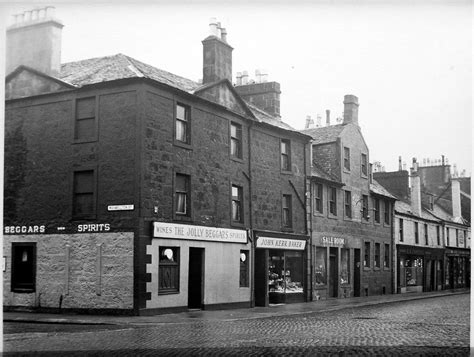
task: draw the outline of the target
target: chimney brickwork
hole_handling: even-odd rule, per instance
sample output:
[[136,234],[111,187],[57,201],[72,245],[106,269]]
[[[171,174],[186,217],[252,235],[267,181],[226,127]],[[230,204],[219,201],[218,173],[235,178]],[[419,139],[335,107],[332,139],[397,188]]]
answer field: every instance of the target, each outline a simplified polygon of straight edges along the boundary
[[460,181],[456,179],[452,179],[451,182],[452,207],[452,211],[453,217],[458,218],[462,216],[461,205],[461,196]]
[[358,109],[359,105],[358,98],[354,95],[345,95],[343,104],[344,104],[343,124],[354,123],[352,124],[358,125]]
[[227,33],[226,29],[220,27],[220,23],[215,22],[215,20],[211,18],[210,29],[210,35],[202,41],[203,47],[203,84],[209,84],[223,79],[227,79],[232,83],[232,53],[233,49],[227,42]]
[[415,215],[421,216],[421,186],[420,177],[418,173],[418,164],[415,158],[413,160],[413,166],[411,169],[410,177],[411,179],[411,194],[410,198],[412,211]]
[[61,60],[61,40],[63,24],[54,17],[54,7],[47,7],[36,9],[15,15],[15,23],[7,28],[6,45],[6,74],[8,74],[21,65],[27,66],[46,74],[54,76],[60,72]]
[[235,88],[239,95],[245,100],[251,103],[260,109],[261,109],[274,116],[280,117],[280,84],[277,82],[266,82],[262,83],[258,83],[246,84],[235,86]]

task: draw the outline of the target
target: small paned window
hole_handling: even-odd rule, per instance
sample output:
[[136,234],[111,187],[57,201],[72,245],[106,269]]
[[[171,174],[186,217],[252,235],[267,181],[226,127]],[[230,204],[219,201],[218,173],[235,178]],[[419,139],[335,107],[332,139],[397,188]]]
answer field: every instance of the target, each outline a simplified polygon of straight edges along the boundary
[[179,293],[179,247],[159,247],[159,285],[158,294],[166,294]]
[[314,206],[315,212],[322,213],[323,213],[323,186],[321,183],[317,183],[313,185],[314,193]]
[[35,291],[36,285],[36,243],[12,243],[12,256],[11,279],[11,291],[22,293],[30,293]]
[[281,170],[284,171],[291,171],[291,158],[290,141],[288,140],[281,140]]
[[283,227],[287,228],[291,228],[292,226],[292,196],[290,195],[284,194],[282,200],[282,217]]
[[374,266],[378,268],[380,268],[380,243],[375,243],[374,252]]
[[424,230],[425,244],[428,245],[429,245],[429,238],[428,225],[426,224],[424,224]]
[[240,253],[240,271],[239,286],[242,287],[249,287],[249,250],[241,250]]
[[344,191],[344,197],[345,213],[345,217],[350,218],[352,218],[352,204],[351,191]]
[[365,242],[364,247],[364,267],[370,268],[370,242]]
[[436,226],[437,243],[437,245],[441,245],[440,232],[440,227],[438,226]]
[[335,187],[330,187],[329,190],[329,210],[330,214],[336,216],[337,214],[337,191]]
[[190,143],[190,108],[181,104],[176,104],[176,116],[175,139],[176,141],[188,144]]
[[418,222],[414,222],[414,228],[415,240],[415,244],[419,244],[419,227]]
[[95,216],[96,212],[95,195],[94,170],[86,170],[82,171],[78,171],[74,172],[73,185],[73,218],[87,218]]
[[380,200],[377,198],[373,198],[374,212],[374,219],[376,223],[380,223]]
[[369,219],[369,213],[368,200],[368,196],[366,195],[362,195],[362,216],[364,220],[368,221]]
[[390,202],[387,200],[385,200],[384,203],[384,223],[388,225],[390,224]]
[[241,186],[233,185],[232,186],[231,191],[232,199],[232,221],[238,223],[243,223],[243,190]]
[[368,169],[367,160],[367,155],[365,154],[361,154],[361,172],[363,176],[367,176],[368,174],[368,172],[367,167]]
[[175,188],[175,212],[177,216],[185,216],[190,217],[190,176],[184,174],[176,173]]
[[384,268],[389,268],[390,266],[390,246],[389,244],[385,244],[384,247]]
[[404,240],[404,234],[403,219],[400,218],[399,221],[399,238],[400,242],[403,242]]
[[78,141],[91,141],[96,140],[96,101],[95,97],[76,99],[75,127],[74,134],[74,139]]
[[350,171],[350,149],[348,147],[344,147],[344,169]]
[[231,123],[231,155],[232,157],[241,159],[242,157],[242,126],[239,124],[235,123]]

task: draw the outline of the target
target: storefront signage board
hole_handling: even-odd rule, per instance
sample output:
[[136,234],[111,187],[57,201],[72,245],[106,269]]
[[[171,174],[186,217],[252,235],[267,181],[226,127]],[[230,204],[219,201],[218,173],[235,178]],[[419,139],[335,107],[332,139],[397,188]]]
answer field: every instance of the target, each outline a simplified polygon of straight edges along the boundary
[[345,245],[346,243],[346,239],[344,238],[329,236],[324,236],[320,238],[321,242],[322,245],[329,246],[336,246],[341,247]]
[[240,243],[247,244],[247,232],[244,230],[229,229],[213,227],[198,226],[157,222],[153,222],[153,237],[159,238],[182,239],[187,240],[212,241],[217,242]]
[[305,250],[306,241],[302,240],[287,239],[283,238],[267,237],[258,237],[256,244],[256,248],[278,249],[291,250]]

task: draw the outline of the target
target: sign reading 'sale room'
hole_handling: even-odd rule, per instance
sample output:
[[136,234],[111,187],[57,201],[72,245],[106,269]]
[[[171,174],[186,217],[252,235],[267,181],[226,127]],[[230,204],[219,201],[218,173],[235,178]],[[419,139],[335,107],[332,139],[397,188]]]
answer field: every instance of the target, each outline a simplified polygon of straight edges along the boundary
[[153,237],[160,238],[182,239],[191,240],[199,240],[220,242],[241,243],[247,243],[247,232],[243,230],[230,229],[211,227],[188,225],[176,224],[160,222],[153,222],[154,231],[153,232]]

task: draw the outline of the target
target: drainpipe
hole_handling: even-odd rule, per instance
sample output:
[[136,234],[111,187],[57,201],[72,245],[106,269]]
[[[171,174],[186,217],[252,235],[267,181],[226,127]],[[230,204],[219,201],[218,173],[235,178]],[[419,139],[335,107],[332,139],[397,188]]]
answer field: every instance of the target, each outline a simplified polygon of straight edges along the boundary
[[[305,214],[306,218],[309,222],[306,222],[306,227],[309,238],[308,246],[309,252],[309,272],[308,276],[309,280],[309,290],[310,288],[309,297],[309,301],[313,301],[313,286],[312,282],[313,262],[313,258],[312,251],[313,253],[312,234],[312,222],[311,187],[311,182],[308,178],[307,167],[308,169],[307,160],[307,153],[305,149],[304,153],[305,155],[304,159],[305,165],[304,164],[305,184],[305,190],[307,194],[305,194],[306,200]],[[312,144],[313,140],[309,140],[309,147],[310,167],[312,167]]]
[[254,294],[255,290],[255,274],[254,276],[255,268],[255,240],[253,232],[253,214],[252,191],[252,170],[251,137],[251,129],[254,123],[250,122],[248,128],[248,170],[249,192],[249,217],[250,225],[249,223],[251,242],[251,256],[250,267],[251,283],[250,287],[251,299],[251,308],[255,307],[255,298]]
[[395,275],[398,270],[398,266],[397,251],[395,240],[395,201],[393,201],[392,204],[392,209],[391,216],[392,220],[391,229],[391,233],[392,255],[391,275],[392,283],[392,294],[396,294],[397,292],[397,277]]

